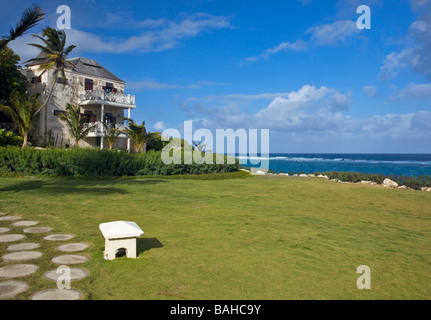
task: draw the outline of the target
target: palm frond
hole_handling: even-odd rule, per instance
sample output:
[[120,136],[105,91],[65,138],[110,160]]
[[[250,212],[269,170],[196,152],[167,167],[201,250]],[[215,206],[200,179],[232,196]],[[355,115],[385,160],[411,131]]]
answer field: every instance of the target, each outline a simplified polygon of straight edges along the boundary
[[38,6],[32,6],[24,11],[21,18],[14,28],[10,27],[9,35],[2,37],[2,40],[0,44],[0,49],[4,48],[8,42],[12,41],[21,36],[27,31],[33,27],[42,20],[45,14],[42,9]]

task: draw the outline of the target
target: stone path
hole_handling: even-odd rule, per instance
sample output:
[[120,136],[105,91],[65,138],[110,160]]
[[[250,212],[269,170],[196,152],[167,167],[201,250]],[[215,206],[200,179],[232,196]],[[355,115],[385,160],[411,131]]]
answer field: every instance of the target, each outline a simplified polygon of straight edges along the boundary
[[[0,243],[12,243],[5,249],[11,253],[5,254],[1,257],[2,261],[8,263],[4,266],[0,268],[0,300],[13,298],[29,289],[29,285],[24,281],[14,279],[34,274],[39,268],[37,264],[28,264],[19,262],[32,261],[36,261],[43,256],[42,252],[32,250],[40,247],[40,244],[31,242],[13,243],[25,239],[26,235],[19,233],[9,233],[12,229],[2,225],[14,221],[16,221],[10,224],[11,228],[26,227],[21,232],[29,234],[39,234],[52,231],[51,227],[33,227],[40,222],[23,220],[19,221],[22,217],[9,215],[0,211]],[[31,295],[28,299],[35,300],[77,300],[82,298],[82,293],[74,289],[64,289],[53,288],[42,290]],[[76,265],[88,261],[87,257],[83,255],[73,254],[63,254],[50,259],[53,263],[61,265]],[[85,250],[89,244],[81,243],[67,243],[56,247],[57,251],[70,253]],[[71,281],[86,278],[89,274],[88,270],[77,268],[70,268]],[[52,234],[44,237],[43,239],[50,242],[65,241],[75,238],[69,234]],[[56,282],[61,274],[56,269],[44,272],[44,277]]]

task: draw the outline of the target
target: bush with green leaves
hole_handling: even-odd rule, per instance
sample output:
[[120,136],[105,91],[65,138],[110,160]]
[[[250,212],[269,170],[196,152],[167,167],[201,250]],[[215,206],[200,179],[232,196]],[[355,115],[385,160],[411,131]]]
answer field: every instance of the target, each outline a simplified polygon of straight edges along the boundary
[[51,148],[42,150],[33,148],[4,147],[0,149],[0,171],[22,173],[32,175],[42,174],[47,175],[70,176],[122,176],[155,175],[202,174],[223,173],[238,171],[240,167],[238,161],[234,164],[206,164],[200,165],[195,163],[186,165],[180,164],[173,164],[167,165],[162,162],[161,157],[161,152],[152,151],[145,153],[128,153],[124,151],[114,151],[106,150],[73,148],[69,149]]
[[12,132],[7,131],[3,129],[0,129],[0,147],[5,146],[21,146],[23,143],[23,138]]

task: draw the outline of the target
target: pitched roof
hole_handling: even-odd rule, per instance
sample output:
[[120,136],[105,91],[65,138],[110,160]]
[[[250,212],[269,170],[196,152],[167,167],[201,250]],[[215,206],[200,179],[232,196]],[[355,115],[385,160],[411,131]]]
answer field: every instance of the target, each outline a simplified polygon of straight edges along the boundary
[[[77,58],[67,59],[76,66],[67,65],[67,69],[76,72],[87,75],[113,80],[122,82],[126,82],[116,76],[108,70],[102,66],[94,60],[86,58],[78,57]],[[44,63],[46,58],[45,54],[42,51],[34,60],[26,66],[35,66]]]
[[78,58],[69,59],[69,61],[75,65],[75,67],[69,65],[67,68],[73,71],[84,74],[98,77],[123,82],[125,82],[119,78],[95,61],[91,59],[78,57]]

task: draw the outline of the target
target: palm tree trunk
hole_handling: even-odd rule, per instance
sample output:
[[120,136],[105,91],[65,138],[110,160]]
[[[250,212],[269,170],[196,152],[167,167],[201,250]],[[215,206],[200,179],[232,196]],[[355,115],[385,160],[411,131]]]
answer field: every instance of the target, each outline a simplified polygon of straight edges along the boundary
[[[52,95],[52,93],[56,84],[56,82],[57,80],[55,76],[52,81],[52,84],[48,93],[47,99],[46,100],[36,112],[35,115],[37,115],[48,103]],[[55,71],[53,76],[56,75]]]
[[26,147],[28,142],[28,133],[25,133],[23,136],[23,143],[22,147]]

